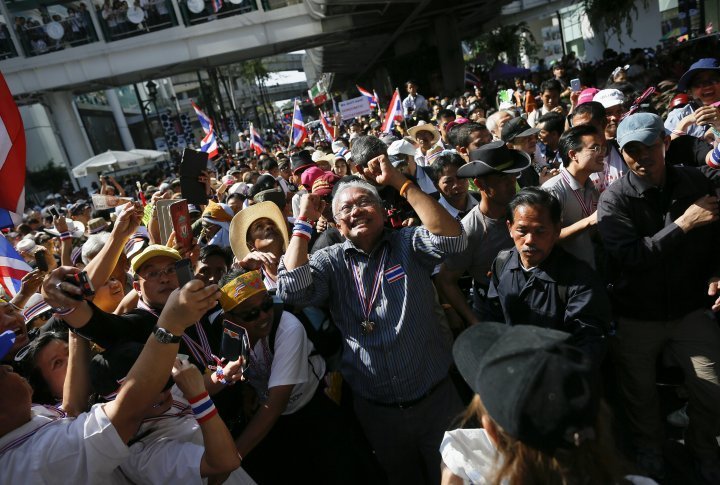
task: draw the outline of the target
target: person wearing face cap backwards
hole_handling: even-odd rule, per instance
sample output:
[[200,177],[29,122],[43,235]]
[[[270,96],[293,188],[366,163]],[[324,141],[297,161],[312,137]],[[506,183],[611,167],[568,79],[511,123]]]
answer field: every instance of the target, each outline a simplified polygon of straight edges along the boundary
[[569,333],[527,325],[510,326],[494,322],[483,322],[468,329],[459,336],[454,345],[453,354],[457,368],[475,394],[462,419],[459,428],[445,433],[440,449],[443,460],[442,485],[469,483],[477,484],[502,483],[516,484],[537,483],[550,484],[575,483],[594,485],[618,483],[655,484],[645,477],[627,476],[608,430],[608,410],[601,400],[598,383],[594,378],[593,366],[586,353],[568,344]]

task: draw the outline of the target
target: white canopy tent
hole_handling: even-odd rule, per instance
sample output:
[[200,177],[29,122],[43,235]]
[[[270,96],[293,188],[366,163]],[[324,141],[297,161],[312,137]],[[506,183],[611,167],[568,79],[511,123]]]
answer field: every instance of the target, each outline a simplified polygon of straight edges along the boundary
[[143,165],[155,163],[166,158],[168,154],[153,150],[133,150],[133,152],[119,151],[114,151],[108,150],[108,151],[90,158],[80,164],[72,169],[73,174],[76,178],[88,176],[91,173],[97,173],[105,171],[128,169],[144,166]]

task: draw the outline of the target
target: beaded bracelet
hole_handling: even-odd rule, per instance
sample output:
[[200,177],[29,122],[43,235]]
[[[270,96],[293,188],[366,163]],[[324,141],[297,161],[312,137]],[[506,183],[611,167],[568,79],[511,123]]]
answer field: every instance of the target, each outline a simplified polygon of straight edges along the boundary
[[210,398],[206,390],[205,392],[193,398],[188,399],[194,415],[198,423],[201,424],[209,420],[213,417],[218,414],[218,412],[213,402]]

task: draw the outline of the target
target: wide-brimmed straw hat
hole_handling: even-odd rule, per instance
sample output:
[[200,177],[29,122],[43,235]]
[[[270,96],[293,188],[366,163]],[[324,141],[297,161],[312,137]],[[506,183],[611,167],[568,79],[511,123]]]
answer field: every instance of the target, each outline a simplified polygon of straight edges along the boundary
[[267,218],[273,221],[277,227],[284,240],[284,250],[286,250],[289,242],[287,227],[287,223],[285,218],[276,204],[270,201],[265,201],[247,207],[243,209],[234,216],[230,224],[230,242],[233,253],[238,261],[242,260],[250,251],[247,244],[247,233],[252,223],[261,218]]

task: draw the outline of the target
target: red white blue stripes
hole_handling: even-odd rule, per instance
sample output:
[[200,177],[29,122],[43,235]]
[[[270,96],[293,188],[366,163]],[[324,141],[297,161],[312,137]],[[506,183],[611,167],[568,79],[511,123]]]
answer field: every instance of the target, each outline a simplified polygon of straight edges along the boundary
[[381,130],[384,133],[390,133],[393,127],[393,122],[396,120],[400,121],[403,120],[403,110],[402,106],[399,92],[397,88],[396,88],[390,102]]
[[22,277],[29,273],[32,269],[17,252],[4,236],[0,234],[0,284],[7,294],[14,297],[20,289]]
[[356,87],[362,96],[367,97],[371,109],[376,109],[378,105],[378,99],[377,95],[373,89],[373,94],[358,85]]
[[300,108],[299,100],[296,99],[294,105],[293,117],[292,124],[292,132],[291,141],[294,146],[300,147],[305,139],[307,138],[307,130],[305,126]]
[[211,419],[218,414],[218,412],[209,396],[208,392],[203,392],[201,395],[188,399],[196,419],[199,424],[201,424]]
[[256,154],[260,155],[266,151],[263,145],[262,140],[259,134],[254,127],[254,126],[251,122],[250,127],[250,147],[254,150]]

